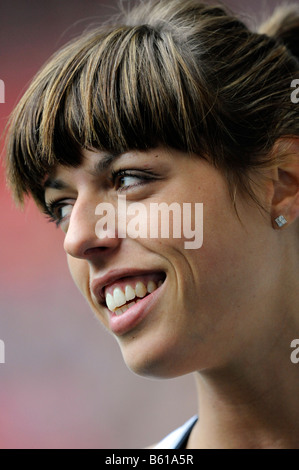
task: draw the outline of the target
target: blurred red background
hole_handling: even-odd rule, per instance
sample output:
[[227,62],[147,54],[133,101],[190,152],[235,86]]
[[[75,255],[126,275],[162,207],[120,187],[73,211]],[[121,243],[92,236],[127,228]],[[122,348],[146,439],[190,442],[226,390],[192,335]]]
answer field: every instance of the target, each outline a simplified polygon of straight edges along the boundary
[[[5,185],[3,167],[0,171],[1,194],[0,203],[1,230],[0,257],[0,338],[5,344],[5,364],[0,364],[0,448],[140,448],[155,442],[196,412],[196,397],[191,376],[165,381],[139,378],[125,368],[116,342],[102,328],[71,281],[65,261],[61,233],[40,214],[30,201],[23,212],[16,209]],[[38,0],[0,0],[0,78],[5,84],[5,103],[0,105],[0,132],[3,132],[8,116],[33,76],[52,53],[91,24],[99,23],[115,10],[116,1],[69,0],[45,2]],[[250,15],[272,9],[279,1],[251,2],[234,0],[227,4]]]

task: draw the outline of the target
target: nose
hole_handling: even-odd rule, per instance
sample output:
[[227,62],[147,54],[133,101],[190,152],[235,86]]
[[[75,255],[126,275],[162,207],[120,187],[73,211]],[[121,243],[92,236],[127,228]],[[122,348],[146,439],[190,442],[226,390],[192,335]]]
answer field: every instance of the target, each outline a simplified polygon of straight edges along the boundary
[[92,204],[90,200],[82,201],[77,200],[72,210],[67,230],[64,241],[64,250],[72,257],[88,260],[97,255],[107,253],[115,249],[120,242],[115,229],[115,225],[111,222],[106,224],[99,224],[99,217],[96,213],[96,204]]

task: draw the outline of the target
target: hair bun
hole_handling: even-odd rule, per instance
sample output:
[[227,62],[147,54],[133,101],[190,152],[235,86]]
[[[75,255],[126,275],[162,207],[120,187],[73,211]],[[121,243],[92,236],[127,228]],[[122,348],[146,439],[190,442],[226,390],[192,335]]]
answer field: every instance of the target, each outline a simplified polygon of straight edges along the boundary
[[299,59],[299,5],[292,4],[290,5],[279,6],[268,20],[261,24],[258,31],[259,33],[268,35],[283,43],[291,52],[295,57]]

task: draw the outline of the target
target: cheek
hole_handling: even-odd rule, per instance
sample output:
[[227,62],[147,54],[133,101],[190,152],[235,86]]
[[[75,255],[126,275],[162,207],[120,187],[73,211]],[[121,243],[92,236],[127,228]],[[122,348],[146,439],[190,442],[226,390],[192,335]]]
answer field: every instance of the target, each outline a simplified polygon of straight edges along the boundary
[[100,320],[104,327],[108,329],[109,322],[103,310],[96,305],[93,301],[89,287],[90,283],[90,270],[89,265],[87,261],[75,258],[68,255],[67,260],[70,272],[73,279],[75,283],[79,290],[87,301],[91,311],[95,314],[96,318]]
[[87,298],[89,291],[89,267],[87,261],[75,258],[67,255],[67,260],[70,272],[74,281],[76,285],[83,295]]

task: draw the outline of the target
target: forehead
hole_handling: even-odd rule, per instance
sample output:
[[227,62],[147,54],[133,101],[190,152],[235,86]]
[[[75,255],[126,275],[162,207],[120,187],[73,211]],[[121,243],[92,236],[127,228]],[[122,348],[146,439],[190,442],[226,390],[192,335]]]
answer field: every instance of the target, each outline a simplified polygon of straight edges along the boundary
[[160,170],[169,168],[170,165],[176,165],[178,161],[187,158],[189,162],[194,160],[198,165],[199,159],[198,155],[182,152],[175,149],[167,148],[163,146],[159,146],[148,150],[134,150],[122,153],[110,153],[103,151],[98,151],[82,150],[82,158],[79,164],[73,165],[56,164],[53,168],[47,175],[43,183],[44,189],[50,188],[57,189],[64,189],[68,186],[65,181],[71,180],[74,175],[74,170],[77,173],[84,173],[96,179],[109,170],[117,162],[122,165],[134,165],[138,162],[144,169],[159,165]]
[[73,173],[74,169],[78,169],[90,174],[92,176],[97,176],[106,170],[119,158],[120,158],[121,154],[112,154],[104,152],[98,151],[97,152],[86,150],[82,150],[82,158],[81,163],[73,166],[60,164],[54,166],[48,173],[43,183],[44,189],[48,188],[61,189],[62,184],[58,182],[60,178],[67,177]]

